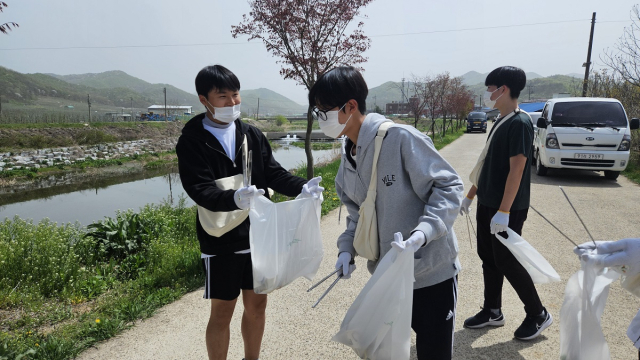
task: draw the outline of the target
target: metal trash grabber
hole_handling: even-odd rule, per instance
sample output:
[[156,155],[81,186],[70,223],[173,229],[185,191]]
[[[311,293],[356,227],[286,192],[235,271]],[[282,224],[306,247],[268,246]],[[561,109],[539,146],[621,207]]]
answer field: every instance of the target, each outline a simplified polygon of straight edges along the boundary
[[597,248],[597,245],[593,237],[586,226],[586,225],[583,221],[579,215],[577,211],[571,202],[568,196],[562,187],[563,186],[559,186],[560,189],[569,203],[573,210],[591,239],[595,247]]
[[[319,303],[333,288],[337,283],[343,276],[341,272],[333,282],[312,307],[313,308],[315,308]],[[332,276],[342,270],[343,269],[339,268],[337,269],[326,276],[319,281],[308,289],[307,292],[309,292],[317,287]],[[355,264],[354,260],[350,260],[350,264]]]

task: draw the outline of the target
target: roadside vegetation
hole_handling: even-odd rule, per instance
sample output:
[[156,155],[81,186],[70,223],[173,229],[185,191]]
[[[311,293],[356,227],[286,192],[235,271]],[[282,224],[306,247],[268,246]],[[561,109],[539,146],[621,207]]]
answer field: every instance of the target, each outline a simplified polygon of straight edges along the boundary
[[57,123],[53,124],[47,123],[25,124],[16,123],[0,124],[0,151],[7,152],[13,152],[25,149],[39,149],[55,147],[67,147],[81,145],[92,145],[110,142],[127,141],[160,136],[179,136],[183,124],[172,122],[109,122],[107,123],[92,123],[87,125],[80,123]]
[[[45,219],[36,224],[16,217],[0,223],[0,265],[4,271],[0,283],[0,359],[71,359],[96,342],[110,338],[132,326],[136,320],[149,317],[159,308],[202,286],[203,279],[194,225],[196,213],[196,207],[185,207],[183,198],[176,204],[165,203],[154,205],[147,205],[137,212],[127,211],[85,227],[78,224],[56,224]],[[337,159],[314,169],[316,176],[322,176],[321,186],[325,187],[322,216],[341,205],[333,183],[341,160]],[[463,130],[434,137],[434,145],[439,149],[463,134]],[[306,166],[293,171],[298,176],[306,176]],[[276,194],[273,201],[286,201],[287,197]],[[149,154],[140,156],[153,159],[161,154]],[[150,166],[161,165],[157,159],[146,164]],[[113,165],[97,161],[93,166]]]
[[0,171],[0,186],[4,181],[11,180],[34,180],[64,173],[82,171],[113,166],[121,166],[130,163],[140,163],[142,168],[147,170],[156,169],[173,166],[177,163],[176,149],[163,152],[152,152],[139,155],[135,155],[113,159],[99,159],[95,160],[89,159],[81,162],[77,162],[67,165],[60,163],[50,167],[42,167],[38,169],[34,168]]

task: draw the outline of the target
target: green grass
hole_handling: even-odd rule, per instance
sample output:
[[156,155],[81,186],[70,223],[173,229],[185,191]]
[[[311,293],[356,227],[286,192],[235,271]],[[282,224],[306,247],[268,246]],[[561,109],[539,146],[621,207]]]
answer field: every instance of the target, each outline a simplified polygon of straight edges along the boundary
[[[58,224],[45,220],[36,224],[16,218],[0,222],[0,266],[3,271],[0,281],[0,309],[7,314],[0,322],[0,359],[12,359],[24,354],[23,359],[70,359],[95,343],[112,337],[133,325],[134,321],[151,316],[159,308],[202,286],[203,280],[198,245],[194,228],[196,207],[185,208],[182,199],[176,207],[169,204],[147,205],[137,213],[127,211],[85,228],[77,224]],[[321,186],[325,187],[322,216],[341,205],[333,183],[341,161],[337,160],[315,168],[315,176],[322,176]],[[438,150],[464,133],[459,131],[441,138],[436,137],[434,143]],[[307,171],[305,167],[295,170],[294,174],[304,177]],[[275,194],[273,201],[285,201],[287,197]]]
[[[145,207],[137,214],[126,212],[103,222],[105,233],[114,233],[105,244],[99,231],[87,236],[87,231],[78,225],[60,225],[44,220],[36,224],[17,218],[0,223],[0,263],[4,272],[0,283],[0,309],[19,315],[0,321],[0,359],[11,358],[29,351],[36,352],[28,359],[70,359],[95,342],[109,338],[130,326],[136,319],[148,317],[158,308],[201,286],[203,280],[194,226],[195,208],[185,208],[182,201],[176,206],[165,204]],[[131,251],[113,253],[114,244],[123,244],[136,237],[138,246]]]
[[445,146],[449,144],[464,134],[466,130],[466,127],[461,127],[458,131],[454,130],[452,134],[448,129],[447,134],[441,137],[437,133],[432,139],[437,150],[441,149]]
[[[91,122],[90,127],[110,127],[131,128],[135,128],[139,126],[145,126],[162,129],[171,126],[175,126],[175,124],[171,122],[159,121],[137,121],[133,122]],[[0,129],[20,129],[43,128],[81,128],[88,127],[83,123],[0,123]]]
[[[311,142],[311,146],[312,150],[328,150],[340,147],[340,143],[338,142]],[[291,142],[290,146],[291,145],[300,148],[305,148],[305,143],[302,141],[297,141],[295,142]]]
[[630,161],[627,167],[622,173],[622,174],[630,180],[638,184],[640,184],[640,163],[639,165],[637,161]]

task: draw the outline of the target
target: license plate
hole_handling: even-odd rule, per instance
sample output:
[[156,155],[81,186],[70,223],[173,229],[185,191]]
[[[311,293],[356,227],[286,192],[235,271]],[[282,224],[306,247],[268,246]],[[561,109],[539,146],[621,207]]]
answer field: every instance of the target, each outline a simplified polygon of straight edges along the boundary
[[477,124],[481,124],[481,122],[474,122],[474,124],[479,125]]
[[581,153],[577,153],[573,155],[575,159],[579,159],[598,160],[602,160],[604,159],[604,155],[602,154],[589,154]]

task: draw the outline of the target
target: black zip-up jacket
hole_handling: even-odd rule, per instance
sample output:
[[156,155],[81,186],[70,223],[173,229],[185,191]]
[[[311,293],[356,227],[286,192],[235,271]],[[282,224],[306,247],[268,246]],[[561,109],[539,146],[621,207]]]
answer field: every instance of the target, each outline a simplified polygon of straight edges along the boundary
[[[242,174],[242,160],[241,145],[246,134],[248,149],[252,151],[252,185],[265,191],[265,196],[269,196],[267,187],[287,196],[298,196],[307,180],[293,175],[282,167],[274,158],[268,141],[259,129],[244,123],[239,119],[235,120],[236,132],[236,151],[235,162],[231,161],[219,141],[208,131],[203,126],[204,113],[193,117],[185,126],[176,146],[181,182],[187,194],[197,205],[216,212],[238,210],[234,200],[235,190],[222,190],[215,185],[216,179]],[[243,223],[220,237],[210,236],[196,219],[197,234],[202,254],[217,255],[229,254],[249,248],[249,219],[247,218]]]

